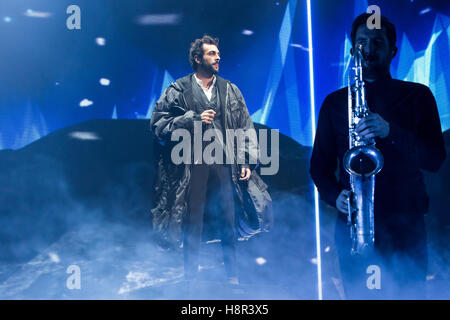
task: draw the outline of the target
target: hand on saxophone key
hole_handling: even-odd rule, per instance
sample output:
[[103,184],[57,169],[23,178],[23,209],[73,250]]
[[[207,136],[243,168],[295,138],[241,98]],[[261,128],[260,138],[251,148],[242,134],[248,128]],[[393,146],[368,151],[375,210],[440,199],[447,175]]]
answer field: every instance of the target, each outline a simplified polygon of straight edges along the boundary
[[369,115],[361,119],[356,126],[356,133],[361,136],[365,140],[371,139],[376,137],[385,138],[389,135],[390,128],[389,123],[382,118],[379,114],[375,113],[369,113]]
[[348,214],[348,206],[349,198],[351,195],[351,191],[343,189],[337,198],[336,201],[336,208],[341,212],[345,214]]

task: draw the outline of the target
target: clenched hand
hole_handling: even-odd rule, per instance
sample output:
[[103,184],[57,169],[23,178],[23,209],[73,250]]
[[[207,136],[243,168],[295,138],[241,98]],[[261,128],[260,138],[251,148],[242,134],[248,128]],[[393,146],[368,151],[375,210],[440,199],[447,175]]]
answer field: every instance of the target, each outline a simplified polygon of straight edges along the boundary
[[249,168],[243,167],[242,167],[241,171],[241,175],[239,179],[239,180],[243,180],[248,181],[251,175],[251,170]]
[[336,201],[336,208],[341,212],[345,214],[349,213],[348,212],[348,200],[351,194],[352,193],[348,190],[343,189],[337,198]]
[[211,124],[214,119],[214,115],[217,113],[214,110],[210,109],[203,111],[200,116],[203,123]]

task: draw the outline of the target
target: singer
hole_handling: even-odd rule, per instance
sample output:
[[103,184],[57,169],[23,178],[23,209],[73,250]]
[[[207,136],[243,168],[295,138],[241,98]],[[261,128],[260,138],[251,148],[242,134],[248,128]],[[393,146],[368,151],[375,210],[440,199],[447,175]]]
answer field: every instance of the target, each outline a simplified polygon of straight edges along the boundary
[[[236,226],[247,225],[246,232],[255,233],[262,230],[267,230],[271,220],[271,198],[267,191],[267,186],[255,171],[254,161],[234,161],[230,164],[222,163],[208,164],[194,160],[191,164],[174,165],[170,158],[171,135],[178,127],[193,132],[195,121],[202,122],[203,128],[220,130],[222,138],[228,129],[243,129],[243,133],[254,128],[241,92],[235,84],[218,76],[220,60],[220,53],[218,47],[219,39],[206,35],[191,44],[189,58],[194,73],[179,79],[169,86],[158,101],[151,117],[151,130],[162,145],[158,173],[158,183],[155,191],[157,203],[152,211],[154,229],[160,232],[168,242],[177,242],[182,238],[184,254],[184,274],[186,280],[195,280],[198,274],[200,245],[202,238],[205,205],[208,195],[214,196],[214,205],[218,210],[217,220],[214,224],[219,227],[227,280],[230,284],[239,284],[236,256]],[[252,141],[243,153],[233,150],[235,159],[240,154],[247,154],[249,158],[258,154],[257,141]],[[193,140],[203,138],[193,135]],[[241,227],[238,234],[244,233]],[[221,152],[228,152],[223,147]],[[218,157],[224,159],[228,157]]]

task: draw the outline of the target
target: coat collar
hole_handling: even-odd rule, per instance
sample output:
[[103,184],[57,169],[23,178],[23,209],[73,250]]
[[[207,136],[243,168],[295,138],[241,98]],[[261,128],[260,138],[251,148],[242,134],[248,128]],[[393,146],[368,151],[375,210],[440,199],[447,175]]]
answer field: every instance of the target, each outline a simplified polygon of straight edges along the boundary
[[[190,74],[177,80],[176,83],[180,86],[183,93],[184,98],[188,108],[191,109],[194,103],[194,96],[192,90],[192,83],[194,75],[194,73]],[[227,83],[228,81],[219,76],[216,76],[216,83],[218,90],[218,97],[220,100],[220,104],[222,109],[223,115],[225,110],[225,104],[227,89]]]

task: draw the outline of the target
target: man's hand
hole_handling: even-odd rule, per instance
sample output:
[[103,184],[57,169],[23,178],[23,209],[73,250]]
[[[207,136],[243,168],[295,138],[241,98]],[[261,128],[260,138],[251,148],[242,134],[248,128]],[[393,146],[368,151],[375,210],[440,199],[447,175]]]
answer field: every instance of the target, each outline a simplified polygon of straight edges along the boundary
[[386,138],[389,134],[390,128],[389,123],[382,118],[379,114],[374,113],[370,113],[367,117],[364,118],[357,124],[356,129],[357,134],[361,136],[365,140],[377,137]]
[[214,110],[210,109],[209,109],[201,113],[200,117],[201,117],[202,122],[209,124],[211,124],[214,119],[214,115],[217,113]]
[[249,168],[243,167],[241,169],[241,174],[239,180],[244,181],[242,180],[248,181],[251,175],[251,170]]
[[345,214],[349,213],[348,212],[348,200],[351,194],[352,193],[348,190],[343,189],[337,198],[336,201],[336,208],[341,212]]

